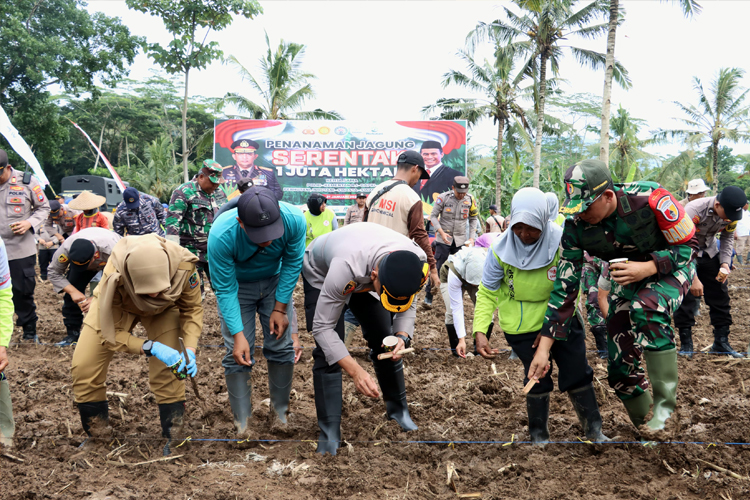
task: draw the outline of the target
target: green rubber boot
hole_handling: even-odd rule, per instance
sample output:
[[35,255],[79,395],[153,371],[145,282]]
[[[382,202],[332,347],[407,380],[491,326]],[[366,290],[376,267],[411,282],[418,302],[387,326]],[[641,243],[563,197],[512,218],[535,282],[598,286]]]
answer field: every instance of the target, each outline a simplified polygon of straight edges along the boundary
[[649,411],[652,403],[652,398],[650,392],[646,391],[636,398],[622,400],[631,421],[636,428],[639,427],[645,423],[645,418]]
[[666,351],[644,351],[644,356],[648,372],[649,380],[653,389],[654,398],[653,417],[646,425],[654,431],[664,429],[667,420],[673,412],[676,406],[676,392],[678,381],[677,352],[674,348]]

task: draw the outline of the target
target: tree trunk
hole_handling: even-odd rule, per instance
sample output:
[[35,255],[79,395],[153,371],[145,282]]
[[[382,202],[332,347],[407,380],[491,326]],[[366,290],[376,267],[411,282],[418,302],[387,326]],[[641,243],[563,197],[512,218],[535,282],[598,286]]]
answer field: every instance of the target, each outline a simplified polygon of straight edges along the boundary
[[189,182],[188,161],[189,154],[187,146],[186,124],[187,118],[188,96],[188,87],[189,67],[185,72],[185,87],[182,111],[182,156],[183,164],[184,182]]
[[612,85],[615,57],[615,46],[618,17],[619,0],[610,0],[610,8],[609,29],[607,42],[607,46],[605,75],[603,93],[603,100],[601,120],[600,152],[599,159],[608,165],[609,151],[609,130]]
[[719,141],[717,140],[712,143],[712,170],[713,180],[712,184],[713,186],[714,196],[718,195],[718,183],[719,179],[718,170],[718,147]]
[[539,188],[541,161],[541,151],[544,116],[544,107],[546,91],[546,69],[547,57],[543,52],[540,56],[539,85],[539,98],[537,124],[534,151],[533,183],[533,187]]
[[501,118],[498,121],[497,153],[496,168],[496,199],[495,203],[497,206],[499,212],[501,209],[501,201],[503,188],[502,183],[502,157],[503,135],[505,124],[505,119]]

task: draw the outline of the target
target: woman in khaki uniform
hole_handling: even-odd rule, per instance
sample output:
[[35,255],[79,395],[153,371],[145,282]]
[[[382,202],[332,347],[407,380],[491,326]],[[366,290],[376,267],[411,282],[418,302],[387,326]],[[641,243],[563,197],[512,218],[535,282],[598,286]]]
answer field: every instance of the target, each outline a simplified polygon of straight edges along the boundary
[[[108,367],[115,351],[146,355],[149,359],[149,376],[150,386],[158,404],[163,437],[171,438],[170,428],[181,425],[184,412],[185,390],[183,380],[185,367],[191,376],[196,374],[195,352],[203,323],[203,311],[198,277],[195,266],[198,259],[189,251],[154,234],[124,237],[115,247],[104,270],[100,286],[95,290],[72,361],[73,390],[84,430],[90,435],[90,425],[95,417],[105,422],[109,419],[105,384]],[[148,340],[131,335],[131,331],[139,321],[147,330]],[[179,351],[179,336],[183,337],[190,359],[186,361]]]

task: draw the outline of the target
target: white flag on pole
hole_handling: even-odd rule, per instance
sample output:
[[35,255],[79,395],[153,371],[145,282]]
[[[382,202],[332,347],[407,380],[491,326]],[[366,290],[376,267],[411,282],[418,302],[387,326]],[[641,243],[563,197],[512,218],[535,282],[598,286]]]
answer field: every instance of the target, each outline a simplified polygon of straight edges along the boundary
[[11,123],[4,109],[0,106],[0,133],[4,136],[16,153],[20,155],[30,166],[43,187],[50,184],[39,163],[27,143],[19,134],[17,130]]

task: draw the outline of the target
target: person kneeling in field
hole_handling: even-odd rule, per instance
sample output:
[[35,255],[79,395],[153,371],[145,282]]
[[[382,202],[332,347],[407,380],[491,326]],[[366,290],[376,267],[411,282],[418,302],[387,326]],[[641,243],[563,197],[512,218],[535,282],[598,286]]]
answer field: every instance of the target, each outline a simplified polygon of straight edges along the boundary
[[[171,439],[173,427],[181,427],[185,405],[184,368],[191,377],[197,373],[195,353],[203,325],[203,310],[196,264],[199,259],[189,251],[154,234],[125,237],[116,244],[104,269],[102,281],[95,291],[72,360],[73,390],[84,430],[90,436],[93,421],[97,419],[106,423],[108,419],[108,407],[105,382],[108,368],[115,351],[144,355],[149,359],[149,376],[150,386],[158,404],[163,437]],[[130,334],[139,321],[147,331],[148,341]],[[183,337],[189,359],[180,354],[179,336]]]
[[[306,248],[303,265],[304,303],[307,327],[315,339],[313,378],[317,416],[320,429],[317,452],[336,454],[341,438],[342,390],[342,368],[353,378],[357,391],[371,398],[379,397],[378,387],[367,372],[351,357],[344,343],[344,306],[348,306],[360,324],[369,346],[375,372],[382,391],[388,417],[396,421],[404,431],[417,430],[408,410],[402,360],[398,352],[410,346],[416,314],[415,296],[426,282],[429,270],[425,253],[414,241],[390,229],[371,222],[362,222],[319,236]],[[378,355],[384,352],[383,338],[390,335],[397,337],[393,358],[378,360]]]
[[[488,331],[496,306],[506,340],[521,360],[528,377],[523,381],[526,385],[533,374],[529,371],[538,344],[549,297],[554,285],[559,258],[558,251],[563,229],[551,222],[557,215],[557,200],[552,193],[547,195],[535,188],[523,188],[517,192],[512,201],[510,229],[496,239],[486,259],[477,298],[473,327],[477,352],[485,358],[494,358],[498,351],[491,348],[484,332]],[[587,439],[591,441],[600,442],[610,440],[602,432],[602,422],[593,385],[593,371],[587,361],[583,324],[574,316],[568,341],[554,344],[550,354],[559,368],[558,383],[560,391],[568,393]],[[539,445],[548,442],[549,395],[553,387],[549,366],[527,395],[528,425],[532,443]]]

